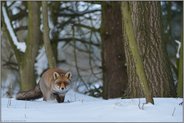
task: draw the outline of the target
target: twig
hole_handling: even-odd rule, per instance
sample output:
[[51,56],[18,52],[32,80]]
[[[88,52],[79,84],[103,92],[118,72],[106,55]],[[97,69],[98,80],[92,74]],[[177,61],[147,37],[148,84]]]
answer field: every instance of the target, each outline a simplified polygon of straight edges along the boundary
[[25,119],[27,118],[26,114],[24,115]]
[[27,102],[25,102],[25,109],[27,109]]
[[26,113],[27,106],[27,102],[25,100],[25,107],[24,118],[26,119],[27,118]]
[[73,37],[75,38],[71,37],[68,37],[70,38],[61,38],[57,40],[61,42],[62,42],[66,41],[64,42],[69,42],[75,40],[82,43],[87,44],[94,45],[92,46],[100,47],[100,44],[99,43],[95,43],[87,40],[83,38],[79,38]]
[[181,105],[184,103],[182,102],[180,103],[178,104]]
[[140,97],[139,100],[138,106],[141,111],[140,101]]
[[144,105],[147,103],[143,103],[141,107],[140,97],[139,100],[138,106],[140,110],[144,110]]
[[147,103],[143,103],[142,106],[142,110],[144,110],[144,105]]
[[176,108],[175,106],[172,113],[172,115],[173,117],[176,109]]
[[8,109],[11,105],[11,98],[9,98],[8,101],[7,107]]

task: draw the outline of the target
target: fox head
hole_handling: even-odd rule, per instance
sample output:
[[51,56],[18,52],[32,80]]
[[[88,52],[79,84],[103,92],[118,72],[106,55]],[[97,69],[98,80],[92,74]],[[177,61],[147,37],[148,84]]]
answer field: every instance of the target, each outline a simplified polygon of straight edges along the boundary
[[54,72],[53,74],[54,82],[54,87],[53,88],[56,93],[64,94],[68,91],[70,87],[70,83],[72,75],[71,72],[68,72],[64,74],[59,74],[58,72]]

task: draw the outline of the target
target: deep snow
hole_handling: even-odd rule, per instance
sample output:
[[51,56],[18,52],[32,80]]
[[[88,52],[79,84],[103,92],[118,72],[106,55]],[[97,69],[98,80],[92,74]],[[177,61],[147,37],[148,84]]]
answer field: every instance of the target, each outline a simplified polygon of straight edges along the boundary
[[138,105],[140,101],[140,108],[145,101],[144,97],[140,99],[139,98],[133,99],[119,99],[121,98],[105,100],[97,98],[90,97],[82,94],[76,93],[73,90],[67,93],[65,102],[60,104],[55,101],[51,101],[47,102],[43,101],[40,99],[33,101],[18,101],[13,98],[11,99],[6,98],[2,98],[1,106],[2,118],[1,116],[3,122],[15,122],[13,121],[20,122],[97,122],[95,121],[102,122],[137,122],[135,121],[142,122],[183,122],[183,105],[178,104],[182,102],[182,98],[154,98],[155,105],[149,104],[145,104],[141,110]]

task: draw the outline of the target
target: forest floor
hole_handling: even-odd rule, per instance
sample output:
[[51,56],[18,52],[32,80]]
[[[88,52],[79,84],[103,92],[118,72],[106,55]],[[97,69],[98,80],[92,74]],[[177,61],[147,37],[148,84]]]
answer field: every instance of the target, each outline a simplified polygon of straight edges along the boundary
[[97,122],[95,121],[102,122],[183,122],[183,105],[179,105],[183,99],[181,98],[154,98],[155,103],[154,105],[150,104],[145,104],[145,98],[123,99],[118,98],[114,99],[104,100],[100,98],[96,98],[74,92],[73,91],[68,92],[64,103],[57,103],[56,101],[52,101],[46,102],[41,99],[36,100],[32,101],[19,101],[12,98],[11,99],[5,98],[1,98],[1,118],[2,122]]

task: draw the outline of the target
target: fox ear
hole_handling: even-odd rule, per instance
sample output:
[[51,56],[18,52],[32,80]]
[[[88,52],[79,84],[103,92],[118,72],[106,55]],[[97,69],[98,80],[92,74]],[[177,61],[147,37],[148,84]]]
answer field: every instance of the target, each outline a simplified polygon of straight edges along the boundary
[[72,73],[71,72],[67,72],[65,75],[67,78],[71,80],[72,76]]
[[55,80],[60,76],[59,73],[55,72],[53,74],[54,80]]

